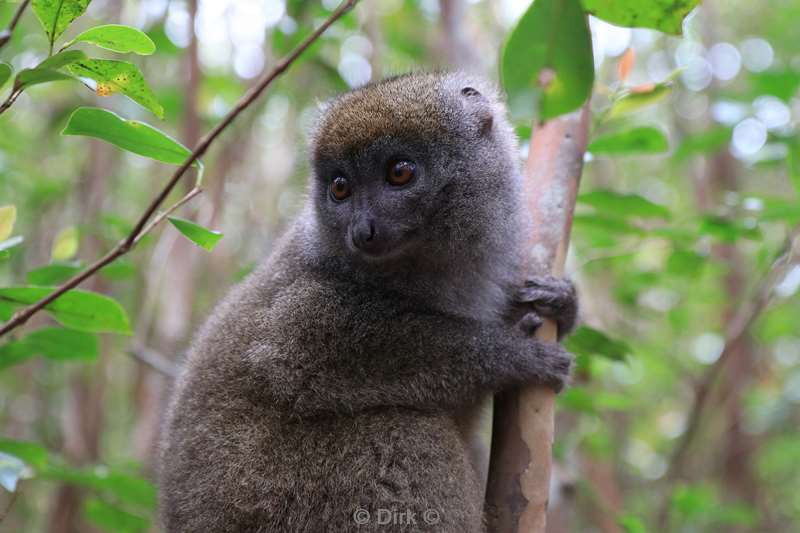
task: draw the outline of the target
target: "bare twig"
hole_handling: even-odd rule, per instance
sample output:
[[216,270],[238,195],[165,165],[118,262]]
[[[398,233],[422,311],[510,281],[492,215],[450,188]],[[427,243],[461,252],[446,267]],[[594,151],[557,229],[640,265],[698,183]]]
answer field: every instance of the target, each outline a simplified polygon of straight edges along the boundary
[[[8,96],[0,105],[0,114],[4,113],[12,106],[25,90],[27,88],[24,86],[17,86],[16,82]],[[80,80],[79,81],[90,90],[94,92],[95,89],[91,87],[86,83]]]
[[[665,479],[669,482],[673,481],[681,475],[688,452],[699,428],[703,413],[718,377],[727,362],[735,351],[738,344],[771,301],[773,290],[778,279],[789,267],[797,262],[797,255],[795,251],[795,241],[800,234],[800,225],[790,231],[785,244],[779,252],[768,271],[755,288],[751,304],[742,307],[730,322],[725,335],[725,343],[719,357],[699,381],[695,391],[694,400],[689,412],[687,425],[671,457]],[[664,530],[668,529],[670,503],[669,494],[662,503],[657,516],[658,529]]]
[[179,372],[179,367],[171,362],[171,361],[159,353],[155,351],[140,345],[134,345],[129,348],[128,353],[136,360],[147,365],[156,371],[171,379],[177,378]]
[[17,486],[16,490],[10,494],[8,502],[0,515],[0,525],[4,521],[10,512],[14,504],[21,489],[21,487]]
[[21,89],[12,89],[8,96],[0,105],[0,114],[2,114],[12,106],[17,99],[23,92]]
[[671,459],[668,472],[669,477],[674,477],[680,473],[688,450],[699,426],[701,416],[716,378],[733,352],[736,345],[749,329],[769,303],[772,297],[773,289],[778,278],[786,269],[796,261],[794,251],[794,241],[800,233],[800,228],[796,228],[788,235],[786,243],[779,252],[771,267],[755,289],[751,305],[742,307],[734,317],[727,329],[725,337],[725,342],[722,352],[700,381],[696,389],[693,404],[690,410],[686,429],[677,445]]
[[214,140],[281,75],[335,22],[353,7],[359,0],[345,0],[318,28],[268,72],[266,72],[252,88],[246,92],[233,108],[217,125],[202,138],[192,152],[173,174],[170,179],[140,217],[128,236],[102,257],[78,274],[66,281],[49,295],[35,303],[15,313],[9,321],[0,328],[0,337],[22,325],[35,314],[43,309],[69,290],[75,288],[102,268],[130,251],[148,226],[149,220],[169,195],[184,175],[191,167],[208,149]]
[[151,220],[149,224],[143,228],[139,235],[134,239],[133,244],[135,245],[155,227],[175,211],[196,196],[203,192],[202,188],[196,186],[179,200],[171,206]]
[[23,0],[18,7],[6,29],[0,32],[0,49],[9,42],[18,23],[24,11],[30,2],[30,0]]

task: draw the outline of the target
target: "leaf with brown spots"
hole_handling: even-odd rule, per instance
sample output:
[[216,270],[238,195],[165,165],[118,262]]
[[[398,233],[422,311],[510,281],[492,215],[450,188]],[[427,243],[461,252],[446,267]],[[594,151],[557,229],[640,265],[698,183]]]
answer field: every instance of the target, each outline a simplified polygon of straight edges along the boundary
[[32,9],[39,20],[48,37],[52,49],[52,44],[67,28],[73,21],[84,13],[91,0],[32,0]]
[[73,75],[94,80],[96,84],[96,93],[101,96],[108,96],[117,92],[121,93],[152,112],[159,118],[163,118],[163,108],[156,98],[151,88],[147,85],[141,72],[136,65],[124,61],[97,59],[88,59],[71,64],[67,68]]

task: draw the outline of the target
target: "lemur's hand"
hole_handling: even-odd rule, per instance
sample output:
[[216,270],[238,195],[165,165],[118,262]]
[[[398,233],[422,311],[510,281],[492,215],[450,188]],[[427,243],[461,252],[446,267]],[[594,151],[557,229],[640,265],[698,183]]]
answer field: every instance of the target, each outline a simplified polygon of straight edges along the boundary
[[576,292],[573,283],[565,278],[558,278],[551,276],[533,276],[526,280],[522,287],[515,290],[512,296],[512,304],[517,314],[522,313],[522,317],[519,323],[520,327],[529,334],[533,334],[542,323],[542,318],[548,318],[556,321],[558,328],[558,334],[559,340],[572,330],[576,322],[578,305]]

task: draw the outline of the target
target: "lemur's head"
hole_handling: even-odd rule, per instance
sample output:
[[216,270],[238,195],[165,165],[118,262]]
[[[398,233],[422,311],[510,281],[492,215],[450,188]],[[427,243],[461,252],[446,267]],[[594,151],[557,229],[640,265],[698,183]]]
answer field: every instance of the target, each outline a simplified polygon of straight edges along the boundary
[[516,141],[505,115],[505,109],[491,84],[479,78],[460,73],[403,75],[355,89],[325,104],[311,141],[313,177],[309,195],[327,253],[376,265],[422,255],[446,261],[448,253],[461,258],[464,245],[477,247],[519,228],[520,179]]

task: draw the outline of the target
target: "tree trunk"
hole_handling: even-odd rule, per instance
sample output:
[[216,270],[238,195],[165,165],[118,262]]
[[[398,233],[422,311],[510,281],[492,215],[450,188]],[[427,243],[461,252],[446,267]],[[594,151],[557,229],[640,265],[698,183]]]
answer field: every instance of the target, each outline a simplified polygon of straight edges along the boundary
[[[541,386],[507,392],[497,397],[496,403],[487,499],[487,514],[491,530],[498,533],[525,532],[544,532],[550,486],[551,454],[554,426],[554,392]],[[563,275],[574,206],[588,138],[589,110],[587,105],[579,111],[554,119],[534,128],[526,169],[526,195],[533,222],[533,230],[530,240],[530,269],[532,273]],[[554,323],[547,320],[536,334],[541,341],[556,342],[557,333]]]

